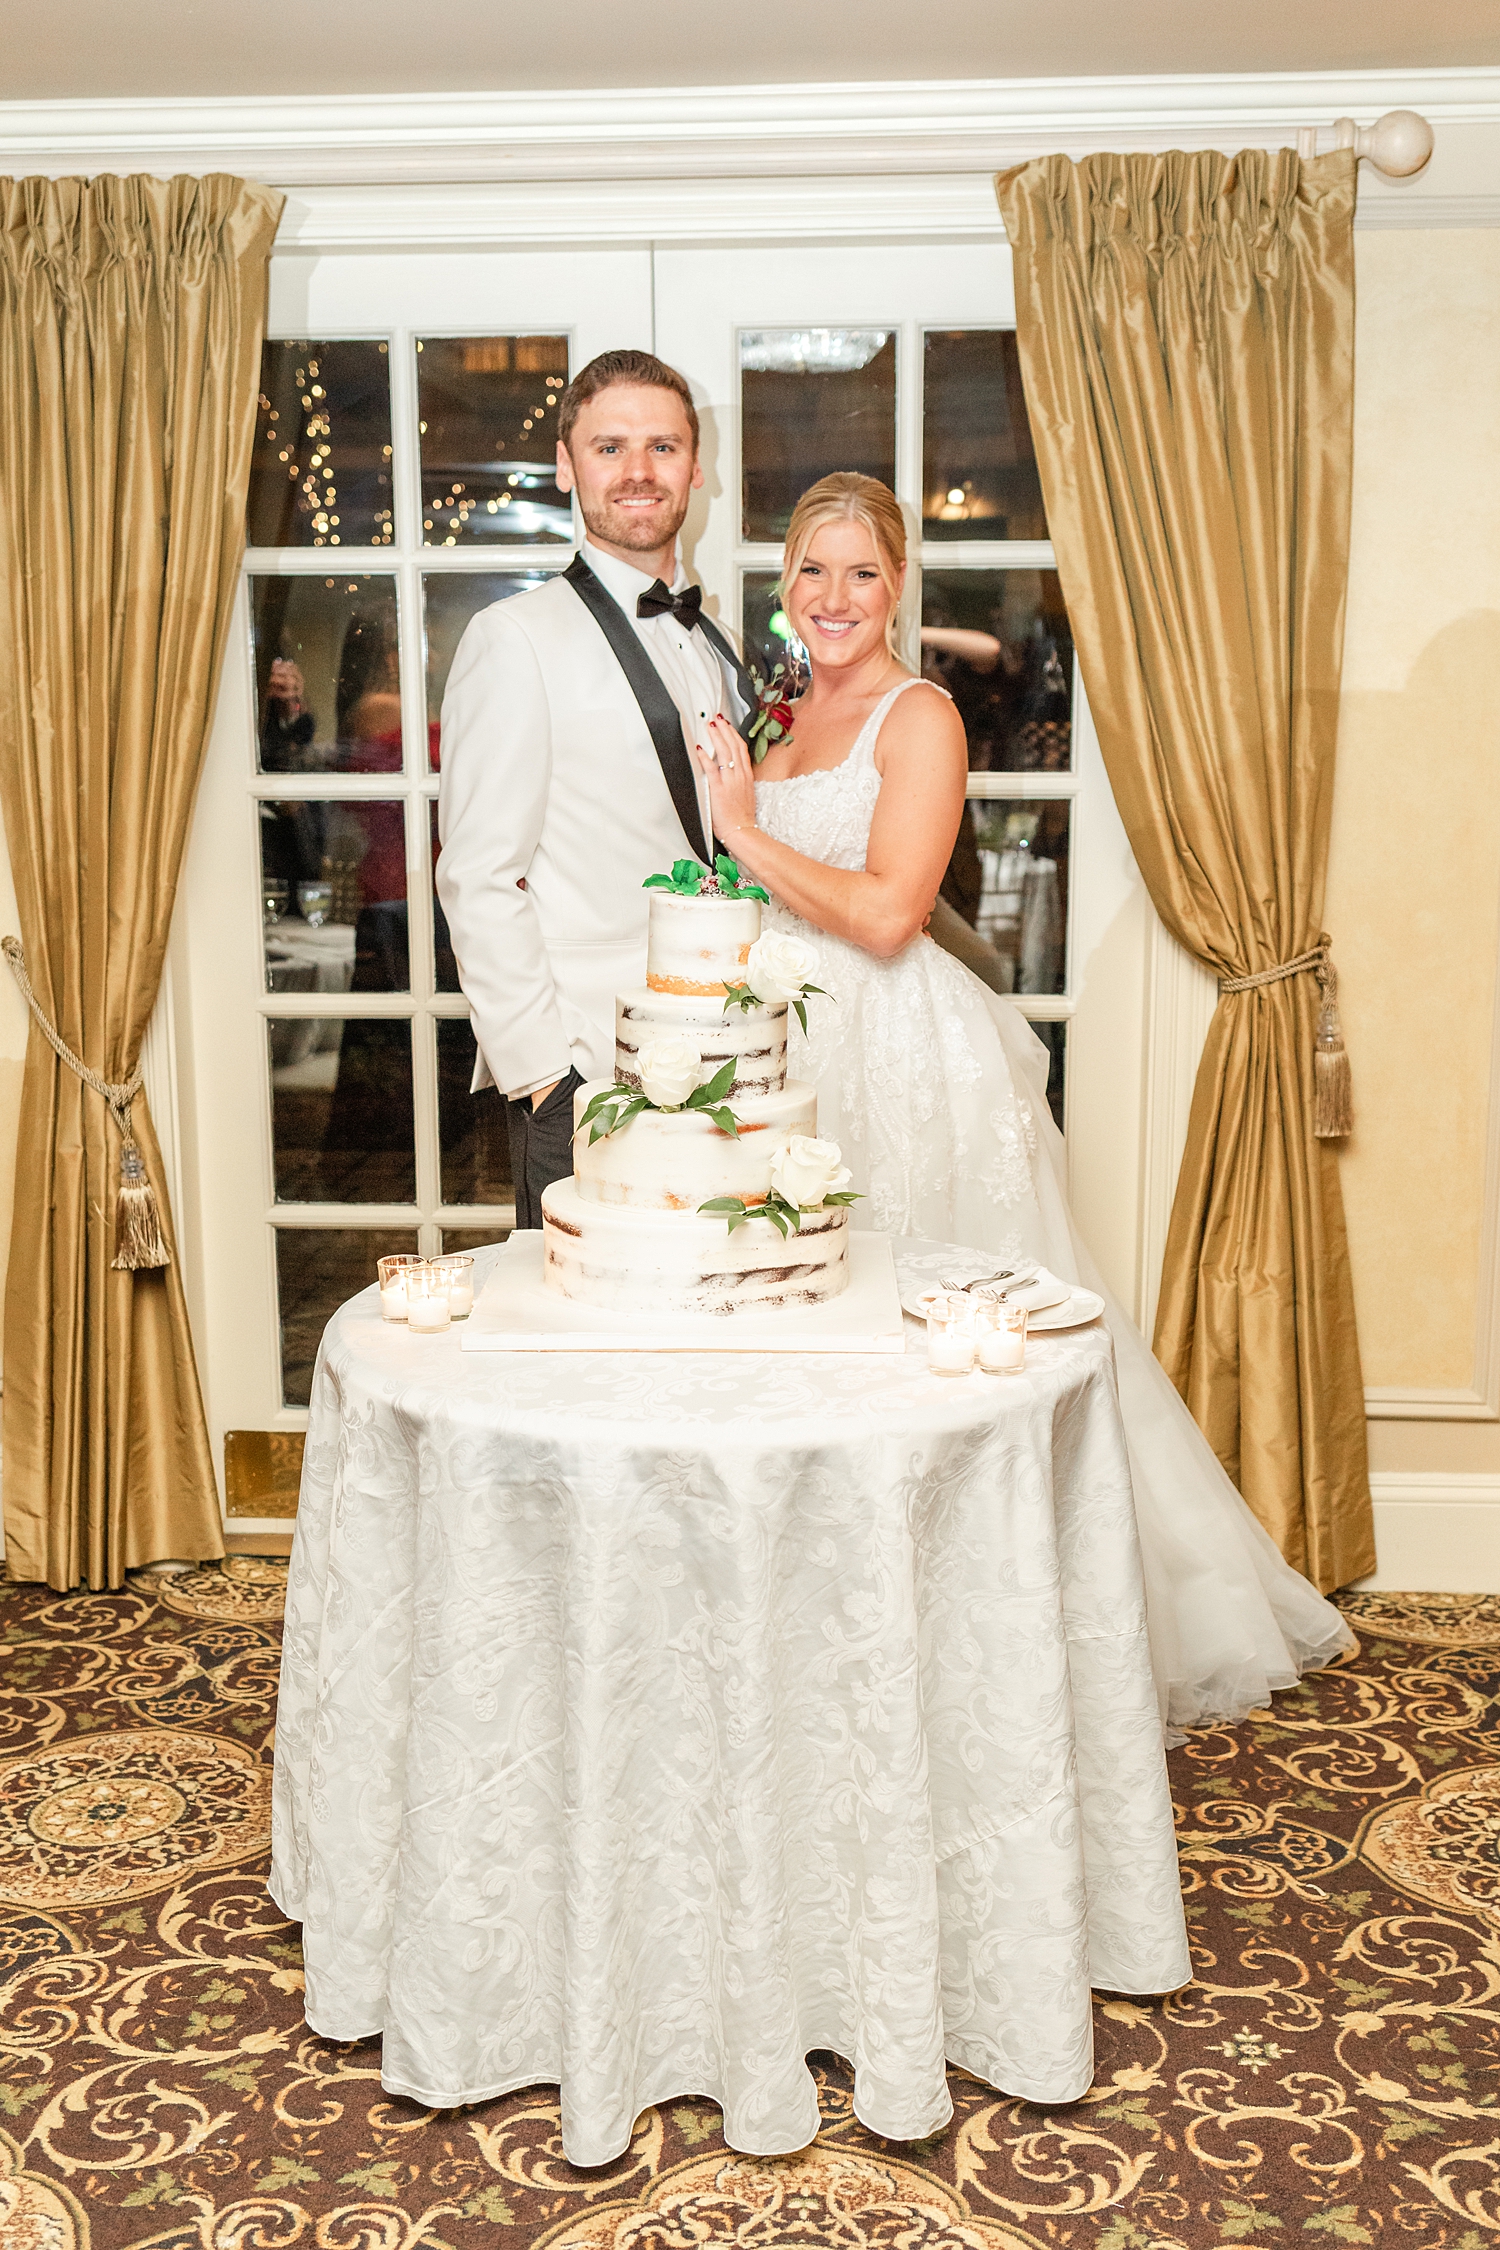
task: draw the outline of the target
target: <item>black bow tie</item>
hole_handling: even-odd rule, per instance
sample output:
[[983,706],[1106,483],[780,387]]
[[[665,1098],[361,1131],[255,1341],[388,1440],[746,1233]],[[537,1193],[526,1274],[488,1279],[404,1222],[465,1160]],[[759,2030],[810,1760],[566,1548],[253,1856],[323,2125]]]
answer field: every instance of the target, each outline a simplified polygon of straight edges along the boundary
[[691,631],[698,625],[703,597],[701,587],[694,584],[686,586],[675,596],[659,578],[638,598],[637,617],[647,618],[671,612],[686,630]]

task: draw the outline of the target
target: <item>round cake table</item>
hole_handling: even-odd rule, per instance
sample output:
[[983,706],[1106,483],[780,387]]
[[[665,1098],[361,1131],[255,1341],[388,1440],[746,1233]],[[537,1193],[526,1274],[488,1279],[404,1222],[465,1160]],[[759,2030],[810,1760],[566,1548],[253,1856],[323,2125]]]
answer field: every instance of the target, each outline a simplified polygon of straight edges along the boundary
[[[884,2137],[926,2138],[950,2117],[945,2056],[1004,2091],[1044,2103],[1078,2098],[1092,2080],[1090,1986],[1146,1995],[1178,1987],[1189,1969],[1127,1463],[1105,1326],[1031,1338],[1022,1376],[934,1376],[914,1321],[905,1358],[666,1353],[477,1354],[382,1323],[372,1288],[329,1322],[315,1375],[287,1607],[275,1769],[273,1896],[303,1927],[308,2025],[340,2042],[383,2035],[382,2084],[432,2107],[472,2103],[539,2082],[559,2085],[565,2152],[582,2166],[615,2158],[649,2104],[696,2093],[721,2103],[728,2143],[757,2155],[797,2150],[818,2131],[808,2051],[832,2050],[853,2061],[859,2118]],[[904,1279],[947,1270],[942,1246],[895,1244]]]

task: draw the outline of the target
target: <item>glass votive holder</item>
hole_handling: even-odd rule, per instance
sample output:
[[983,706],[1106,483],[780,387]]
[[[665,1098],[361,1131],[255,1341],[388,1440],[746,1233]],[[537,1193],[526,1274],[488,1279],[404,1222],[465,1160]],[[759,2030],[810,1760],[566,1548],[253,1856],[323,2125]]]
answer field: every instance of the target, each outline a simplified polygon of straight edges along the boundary
[[447,1277],[451,1319],[457,1321],[468,1318],[473,1309],[473,1258],[467,1254],[445,1254],[439,1262]]
[[441,1260],[416,1263],[408,1272],[406,1281],[408,1327],[413,1333],[434,1334],[447,1330],[451,1319],[448,1279]]
[[421,1262],[414,1254],[382,1256],[378,1262],[378,1271],[382,1319],[394,1322],[405,1322],[408,1316],[407,1297],[407,1277],[411,1269]]
[[927,1316],[929,1368],[932,1372],[947,1375],[966,1375],[972,1371],[975,1360],[976,1340],[972,1303],[962,1294],[939,1295],[929,1307]]
[[1002,1299],[980,1298],[975,1303],[976,1350],[979,1366],[988,1372],[1017,1373],[1024,1369],[1027,1323],[1027,1308]]

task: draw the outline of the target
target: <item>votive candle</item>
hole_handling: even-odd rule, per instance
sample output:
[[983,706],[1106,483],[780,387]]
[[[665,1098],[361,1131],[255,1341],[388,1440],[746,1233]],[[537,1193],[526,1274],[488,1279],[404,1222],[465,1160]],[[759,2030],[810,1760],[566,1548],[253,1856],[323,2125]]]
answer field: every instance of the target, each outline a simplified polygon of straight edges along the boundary
[[440,1262],[419,1263],[409,1271],[406,1284],[409,1328],[414,1333],[435,1334],[448,1329],[451,1317],[447,1279]]
[[1002,1300],[980,1301],[976,1306],[976,1341],[979,1364],[987,1372],[1008,1373],[1021,1372],[1024,1367],[1027,1320],[1027,1308]]
[[451,1318],[456,1321],[468,1318],[473,1309],[473,1258],[466,1254],[444,1255],[441,1263],[448,1280],[448,1292]]
[[931,1372],[947,1375],[966,1375],[973,1370],[975,1355],[975,1335],[972,1305],[962,1296],[944,1295],[934,1300],[928,1311],[928,1359]]
[[378,1262],[378,1271],[382,1319],[393,1322],[405,1322],[407,1318],[407,1275],[411,1268],[421,1261],[409,1254],[383,1256]]

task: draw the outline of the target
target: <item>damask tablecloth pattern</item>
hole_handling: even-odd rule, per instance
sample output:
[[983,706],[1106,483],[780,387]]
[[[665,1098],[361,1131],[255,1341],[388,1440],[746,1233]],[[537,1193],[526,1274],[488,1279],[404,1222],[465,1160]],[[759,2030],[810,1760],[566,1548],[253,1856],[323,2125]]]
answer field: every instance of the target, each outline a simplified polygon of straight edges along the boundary
[[[1126,1459],[1104,1327],[1032,1339],[1022,1377],[934,1377],[914,1323],[904,1359],[685,1354],[477,1355],[382,1324],[370,1290],[329,1323],[314,1382],[286,1623],[275,1778],[273,1896],[304,1928],[308,2023],[334,2040],[383,2035],[383,2084],[443,2108],[535,2083],[560,2084],[565,2149],[579,2165],[614,2158],[649,2103],[696,2092],[721,2102],[730,2145],[765,2155],[805,2146],[819,2120],[805,2053],[828,2048],[853,2060],[858,2116],[892,2140],[930,2136],[949,2118],[944,2055],[1006,2092],[1049,2103],[1077,2098],[1091,2080],[1090,1985],[1140,1994],[1175,1988],[1189,1971]],[[901,1243],[904,1272],[943,1271],[948,1251]]]

